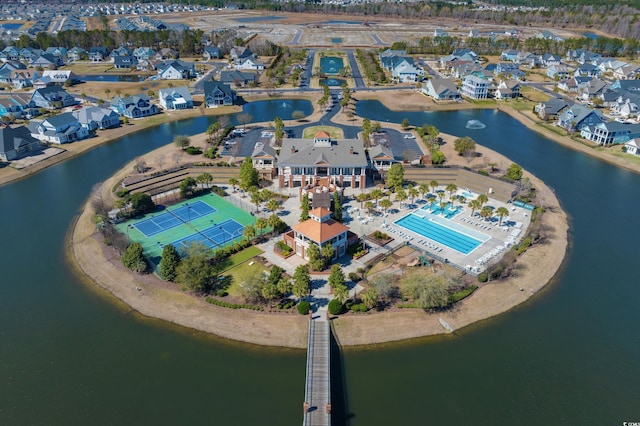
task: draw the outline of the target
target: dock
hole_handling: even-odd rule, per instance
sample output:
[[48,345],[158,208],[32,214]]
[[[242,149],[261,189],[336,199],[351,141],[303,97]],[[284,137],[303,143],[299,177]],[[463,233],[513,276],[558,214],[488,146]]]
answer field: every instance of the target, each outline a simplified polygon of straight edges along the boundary
[[330,323],[324,314],[318,317],[310,319],[309,324],[306,372],[305,397],[303,405],[304,418],[303,426],[331,426],[330,361]]

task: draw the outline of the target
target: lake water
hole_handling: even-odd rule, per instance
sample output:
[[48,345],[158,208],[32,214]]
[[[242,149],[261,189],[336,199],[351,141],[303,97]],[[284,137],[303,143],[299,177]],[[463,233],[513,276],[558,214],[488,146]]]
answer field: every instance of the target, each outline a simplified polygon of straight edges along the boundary
[[245,104],[242,108],[244,113],[250,114],[253,118],[252,122],[259,122],[272,121],[274,117],[278,116],[284,120],[289,120],[293,119],[293,112],[300,111],[306,116],[310,115],[313,111],[313,106],[310,101],[298,99],[293,100],[279,99],[272,99],[270,100],[258,101]]
[[247,17],[233,18],[234,21],[244,23],[250,23],[262,21],[266,21],[283,19],[285,17],[281,16],[277,16],[269,15],[271,16],[267,16]]
[[148,78],[146,76],[134,75],[136,74],[131,75],[123,74],[125,75],[109,74],[100,74],[98,75],[79,75],[78,78],[81,81],[104,82],[141,82],[146,80]]
[[[640,200],[633,196],[640,185],[639,176],[560,146],[529,131],[507,115],[489,110],[433,113],[396,113],[359,101],[358,110],[379,121],[408,118],[415,124],[429,123],[448,133],[471,137],[511,158],[552,186],[570,217],[571,244],[566,263],[552,284],[543,293],[512,312],[445,337],[427,338],[405,343],[346,350],[331,362],[342,368],[336,374],[344,383],[334,394],[335,425],[485,424],[490,425],[618,424],[638,420],[640,339],[638,332],[640,291],[634,259],[637,249],[636,226]],[[206,116],[149,129],[102,146],[24,180],[0,188],[0,253],[0,338],[0,424],[154,424],[287,425],[300,423],[304,390],[305,351],[273,349],[236,344],[135,315],[126,308],[107,301],[92,287],[85,286],[64,260],[67,230],[95,183],[103,181],[133,158],[172,141],[174,135],[203,132],[211,122]],[[464,128],[470,119],[481,120],[487,127],[479,131]]]

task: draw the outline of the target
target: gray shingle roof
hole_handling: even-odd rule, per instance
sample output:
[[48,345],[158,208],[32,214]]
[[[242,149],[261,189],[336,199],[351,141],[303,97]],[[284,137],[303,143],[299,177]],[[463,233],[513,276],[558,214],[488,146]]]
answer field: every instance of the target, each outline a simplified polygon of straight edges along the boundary
[[[312,166],[320,162],[326,162],[333,166],[364,167],[368,165],[362,141],[357,139],[348,139],[332,140],[331,146],[324,147],[314,146],[314,139],[284,139],[278,160],[280,166],[298,167],[303,166]],[[350,152],[353,147],[353,153]]]

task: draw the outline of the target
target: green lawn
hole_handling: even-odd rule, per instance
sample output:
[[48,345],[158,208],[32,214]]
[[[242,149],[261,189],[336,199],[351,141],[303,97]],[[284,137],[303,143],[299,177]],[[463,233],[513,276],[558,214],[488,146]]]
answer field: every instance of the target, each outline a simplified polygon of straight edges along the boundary
[[[233,297],[242,298],[243,296],[239,284],[248,276],[258,270],[262,272],[267,271],[267,268],[262,264],[258,262],[255,262],[251,265],[246,261],[231,269],[227,269],[227,276],[231,277],[231,284],[227,290],[229,296]],[[241,252],[237,254],[244,253]]]
[[328,133],[332,139],[344,139],[344,135],[342,129],[336,127],[330,126],[312,126],[304,129],[302,139],[313,139],[316,133],[320,131],[324,131]]
[[229,259],[230,262],[226,269],[221,272],[223,273],[249,260],[258,255],[264,253],[261,249],[255,246],[251,246],[231,256]]

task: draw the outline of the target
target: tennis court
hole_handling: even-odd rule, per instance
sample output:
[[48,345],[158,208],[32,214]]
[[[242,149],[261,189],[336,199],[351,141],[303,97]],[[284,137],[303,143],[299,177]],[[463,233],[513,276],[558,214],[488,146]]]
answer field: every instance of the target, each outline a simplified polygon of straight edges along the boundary
[[145,255],[151,263],[157,266],[161,258],[163,248],[170,243],[178,250],[183,250],[190,242],[199,242],[214,250],[230,245],[243,238],[244,226],[255,224],[255,218],[250,214],[215,194],[207,194],[202,196],[179,203],[162,211],[150,214],[141,219],[126,222],[116,225],[117,229],[122,233],[127,235],[130,240],[141,244]]
[[197,202],[187,203],[177,208],[171,210],[167,209],[164,213],[138,222],[132,225],[147,237],[152,236],[185,223],[189,223],[193,220],[217,212],[216,209],[201,201],[195,201]]
[[232,219],[229,219],[219,224],[215,224],[203,230],[200,230],[191,235],[172,242],[170,243],[178,249],[186,248],[190,244],[195,242],[200,243],[212,249],[224,246],[228,242],[234,240],[243,235],[244,226]]

